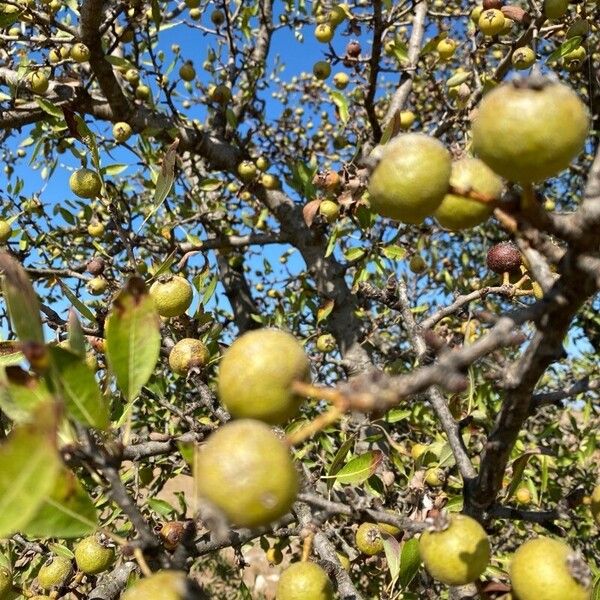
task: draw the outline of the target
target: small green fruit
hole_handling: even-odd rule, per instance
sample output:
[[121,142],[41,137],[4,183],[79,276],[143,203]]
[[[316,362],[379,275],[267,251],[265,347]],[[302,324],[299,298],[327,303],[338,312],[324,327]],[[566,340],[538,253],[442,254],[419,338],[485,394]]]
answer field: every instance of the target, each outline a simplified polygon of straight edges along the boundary
[[372,556],[384,552],[383,539],[380,527],[374,523],[365,522],[360,525],[356,531],[355,538],[357,549],[365,555]]
[[528,487],[524,486],[520,486],[515,493],[515,498],[518,504],[525,505],[529,504],[531,501],[531,493]]
[[13,232],[11,226],[8,221],[2,219],[0,222],[0,243],[5,244],[10,238]]
[[579,556],[564,542],[547,537],[540,537],[526,542],[517,549],[510,564],[509,571],[514,593],[521,600],[589,600],[591,593],[590,583],[591,579],[588,567]]
[[332,223],[336,221],[339,215],[340,211],[340,206],[335,202],[331,200],[323,200],[319,206],[319,214],[323,216],[328,223]]
[[112,131],[114,139],[119,143],[123,143],[127,141],[131,137],[132,133],[132,128],[128,123],[124,122],[117,122],[113,127]]
[[492,90],[483,98],[473,122],[473,151],[495,172],[511,181],[526,183],[542,181],[557,174],[569,165],[571,161],[583,148],[589,129],[589,114],[586,106],[572,89],[561,83],[549,81],[539,82],[530,79],[506,83]]
[[89,292],[93,295],[102,295],[108,288],[108,281],[103,277],[95,277],[88,281],[87,286]]
[[419,224],[437,209],[448,189],[451,171],[451,158],[449,153],[439,141],[423,134],[409,133],[397,137],[380,149],[381,159],[371,176],[369,190],[371,207],[376,212],[384,216],[408,223]]
[[140,580],[136,583],[123,594],[122,600],[188,600],[192,598],[205,598],[200,595],[196,584],[189,580],[184,572],[176,571],[166,570],[155,573],[149,577]]
[[313,67],[313,73],[316,78],[320,80],[324,80],[328,78],[331,73],[331,64],[327,61],[317,61]]
[[427,270],[427,263],[420,254],[414,254],[409,261],[409,268],[413,273],[417,274],[421,274]]
[[76,43],[71,47],[70,52],[70,57],[78,63],[84,63],[88,61],[90,57],[90,50],[85,44],[81,43]]
[[336,5],[329,11],[327,19],[332,26],[336,27],[342,23],[347,17],[346,11],[344,10],[344,6],[340,5]]
[[225,353],[221,361],[218,377],[218,391],[221,402],[234,417],[259,419],[270,424],[282,424],[297,414],[302,398],[293,392],[292,385],[295,381],[307,381],[310,375],[310,363],[300,343],[291,334],[275,329],[266,328],[247,332],[237,339]]
[[30,87],[33,92],[37,94],[42,95],[48,90],[49,86],[49,82],[48,78],[45,73],[40,71],[36,71],[30,75],[29,79]]
[[210,14],[211,22],[217,27],[221,25],[225,22],[225,15],[223,11],[219,10],[215,10]]
[[74,549],[75,559],[78,569],[84,573],[89,574],[97,574],[106,570],[111,566],[115,559],[115,552],[113,547],[107,545],[99,536],[93,535],[81,540]]
[[416,115],[412,111],[409,110],[405,111],[400,111],[400,126],[403,130],[407,130],[411,128],[414,123],[416,119]]
[[315,36],[318,41],[322,43],[329,43],[333,38],[335,29],[330,25],[326,23],[322,23],[317,26],[315,30]]
[[488,219],[492,213],[495,201],[499,199],[503,190],[502,180],[482,161],[474,158],[465,158],[453,163],[450,184],[452,192],[446,195],[434,215],[438,222],[444,227],[454,231],[474,227]]
[[97,220],[94,220],[88,225],[87,230],[90,236],[97,238],[102,237],[105,231],[105,227],[103,223]]
[[252,161],[248,160],[243,160],[238,166],[237,171],[239,176],[241,180],[247,183],[253,180],[257,175],[257,167]]
[[224,84],[220,84],[211,88],[209,94],[211,100],[220,104],[227,104],[231,100],[232,96],[231,90],[228,86]]
[[346,88],[349,82],[349,76],[344,72],[339,72],[333,77],[333,82],[336,88],[342,90]]
[[72,565],[71,560],[63,556],[57,555],[51,557],[40,569],[38,573],[37,580],[40,587],[44,590],[48,590],[62,587],[72,573]]
[[100,193],[102,187],[102,183],[100,177],[95,171],[85,168],[81,168],[71,174],[69,181],[69,186],[73,193],[82,198],[91,199],[97,197]]
[[135,91],[135,95],[137,99],[143,100],[147,100],[150,96],[151,92],[150,88],[146,85],[139,85],[136,89]]
[[317,349],[321,352],[326,353],[332,352],[336,347],[336,341],[333,335],[329,334],[322,334],[317,338],[316,345]]
[[445,60],[450,60],[454,56],[457,46],[456,41],[450,38],[446,38],[439,41],[436,47],[440,59]]
[[150,288],[149,293],[153,300],[160,316],[171,318],[181,316],[189,307],[193,299],[193,292],[192,287],[188,281],[180,276],[172,275],[170,276],[162,277],[155,281]]
[[279,580],[276,595],[276,600],[333,600],[334,596],[333,587],[331,581],[324,570],[317,564],[310,562],[298,562],[292,564],[286,569],[282,573]]
[[186,375],[191,368],[205,367],[208,362],[211,355],[206,347],[200,340],[189,338],[184,338],[175,344],[171,350],[169,356],[169,364],[173,372],[182,375]]
[[530,68],[534,64],[536,60],[535,52],[532,48],[525,46],[516,49],[513,54],[511,60],[514,67],[518,70],[522,70]]
[[249,418],[228,423],[211,435],[196,459],[195,477],[198,494],[220,509],[233,524],[245,527],[256,527],[267,524],[284,515],[290,508],[298,492],[298,476],[288,449],[266,424]]
[[196,75],[195,70],[190,60],[185,63],[180,67],[179,71],[179,75],[183,81],[191,81],[195,79]]
[[445,474],[443,470],[436,467],[432,467],[426,471],[425,478],[425,482],[432,487],[439,487],[443,485],[445,481]]
[[441,513],[434,523],[432,529],[422,534],[419,543],[419,550],[426,569],[437,580],[447,585],[454,586],[460,586],[476,581],[485,570],[490,560],[490,546],[486,532],[477,521],[466,515]]
[[486,36],[495,36],[502,32],[505,26],[505,18],[502,12],[497,9],[490,9],[482,12],[477,24],[480,31]]

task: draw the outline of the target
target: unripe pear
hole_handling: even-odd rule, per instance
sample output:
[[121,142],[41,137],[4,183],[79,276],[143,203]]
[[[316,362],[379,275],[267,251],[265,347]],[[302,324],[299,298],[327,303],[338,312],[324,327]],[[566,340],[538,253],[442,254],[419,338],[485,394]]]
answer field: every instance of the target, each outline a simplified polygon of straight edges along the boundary
[[83,63],[88,61],[90,57],[90,50],[85,44],[81,43],[76,43],[71,47],[70,52],[70,57],[78,63]]
[[513,54],[511,60],[514,67],[518,70],[522,70],[530,68],[535,62],[536,58],[535,52],[532,48],[525,46],[516,49]]
[[315,36],[318,41],[322,43],[326,43],[330,42],[333,38],[334,32],[334,28],[330,25],[326,23],[317,25],[315,32]]
[[397,137],[384,146],[379,148],[381,158],[371,176],[369,188],[371,208],[382,215],[407,223],[418,224],[437,209],[448,189],[451,171],[451,157],[445,147],[437,140],[422,134],[408,133]]
[[49,86],[49,82],[48,78],[44,72],[40,71],[35,71],[30,75],[29,80],[30,87],[33,92],[37,94],[42,95],[48,90]]
[[193,81],[196,76],[195,70],[190,60],[185,63],[180,67],[179,71],[179,75],[183,81]]
[[183,376],[188,373],[190,369],[204,367],[208,362],[210,357],[210,353],[204,344],[199,340],[191,338],[184,338],[176,343],[171,350],[169,356],[169,364],[173,372]]
[[55,588],[59,588],[65,583],[72,573],[72,564],[70,559],[60,555],[54,555],[40,569],[37,577],[38,585],[44,590],[49,590]]
[[276,595],[276,600],[333,600],[334,596],[333,587],[331,581],[325,571],[317,564],[310,562],[298,562],[292,564],[282,572],[279,580]]
[[0,219],[0,243],[5,244],[10,238],[13,232],[11,226],[7,220]]
[[75,559],[78,569],[84,573],[89,574],[97,574],[106,570],[111,566],[115,559],[115,552],[113,547],[109,545],[99,536],[94,535],[85,538],[78,543],[74,549]]
[[160,316],[171,318],[181,316],[189,307],[193,299],[193,292],[192,287],[187,280],[180,276],[174,275],[162,277],[155,281],[150,288],[149,293],[153,301]]
[[319,206],[319,214],[323,216],[328,223],[332,223],[336,221],[339,215],[340,211],[340,206],[335,202],[331,200],[323,200]]
[[95,277],[88,281],[87,286],[89,292],[93,295],[102,295],[108,288],[108,281],[103,277]]
[[332,352],[336,346],[336,341],[333,335],[329,334],[322,334],[317,338],[316,345],[317,349],[321,352],[326,353]]
[[375,523],[364,522],[360,525],[356,531],[355,538],[357,549],[365,555],[372,556],[384,552],[383,539],[380,527]]
[[124,122],[117,122],[113,127],[112,131],[114,139],[119,143],[124,143],[129,139],[132,134],[132,128],[128,123]]
[[482,12],[477,24],[480,31],[487,36],[495,36],[502,32],[505,26],[505,18],[502,12],[497,9],[489,9]]
[[181,571],[165,570],[156,572],[149,577],[141,579],[130,588],[122,595],[121,600],[203,600],[205,596],[201,595],[196,584],[187,578],[186,574]]
[[266,328],[247,332],[237,339],[224,354],[220,364],[218,378],[218,391],[221,402],[234,417],[259,419],[271,424],[282,424],[297,414],[302,398],[293,391],[292,386],[295,381],[307,381],[310,375],[310,363],[301,345],[291,334],[275,329]]
[[327,61],[317,61],[313,67],[313,73],[316,78],[320,80],[324,80],[328,78],[331,72],[331,64]]
[[69,180],[69,185],[73,193],[82,198],[91,199],[97,197],[100,193],[102,187],[102,183],[100,177],[95,171],[85,168],[80,168],[72,173]]

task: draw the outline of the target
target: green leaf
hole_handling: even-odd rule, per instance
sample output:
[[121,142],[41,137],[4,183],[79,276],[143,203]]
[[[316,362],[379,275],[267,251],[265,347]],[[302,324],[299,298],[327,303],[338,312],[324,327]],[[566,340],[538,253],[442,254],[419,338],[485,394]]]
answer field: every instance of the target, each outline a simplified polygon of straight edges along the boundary
[[86,317],[89,321],[93,322],[97,321],[95,315],[84,303],[80,301],[74,293],[58,278],[58,283],[66,297],[82,316]]
[[401,551],[400,564],[399,579],[402,587],[407,587],[416,575],[420,567],[421,560],[419,550],[419,543],[416,538],[412,538],[404,543]]
[[49,496],[44,499],[38,511],[21,530],[24,535],[36,537],[78,538],[92,533],[98,528],[97,517],[97,512],[90,497],[76,477],[71,471],[63,469],[57,477],[54,487]]
[[391,245],[382,249],[382,254],[387,258],[391,260],[401,260],[405,257],[406,253],[406,249],[400,246],[396,245]]
[[176,511],[172,505],[165,501],[160,499],[154,498],[150,498],[148,501],[148,506],[155,512],[160,515],[164,517],[168,517],[174,514]]
[[17,366],[10,366],[0,371],[0,408],[14,422],[21,423],[29,420],[32,412],[37,406],[44,402],[50,402],[52,397],[44,382]]
[[157,31],[157,33],[160,28],[162,17],[161,8],[158,0],[151,0],[151,8],[152,18],[155,24]]
[[344,125],[348,122],[349,117],[348,102],[344,95],[339,92],[331,91],[330,94],[333,102],[338,109],[339,113],[339,117],[341,121]]
[[108,55],[103,58],[112,65],[126,69],[136,69],[136,67],[133,63],[122,57],[112,55]]
[[348,261],[357,261],[365,255],[365,251],[363,248],[355,247],[347,250],[344,255]]
[[152,300],[148,294],[142,279],[132,278],[114,300],[110,313],[106,321],[106,355],[109,367],[116,378],[117,384],[128,402],[136,398],[142,387],[151,376],[159,357],[160,347],[160,320]]
[[37,97],[36,96],[35,100],[38,105],[43,111],[52,116],[62,119],[64,118],[63,110],[51,102],[43,98]]
[[85,337],[79,320],[76,313],[73,309],[70,309],[68,319],[68,340],[71,351],[82,357],[84,357],[86,353]]
[[109,412],[107,403],[101,393],[93,372],[86,363],[83,357],[63,348],[55,346],[50,348],[50,352],[53,369],[52,374],[57,387],[62,393],[68,416],[83,424],[100,429],[106,429],[109,424]]
[[384,550],[391,577],[394,581],[398,576],[400,571],[401,561],[400,544],[396,538],[388,534],[384,534],[383,541]]
[[366,453],[354,458],[344,465],[344,466],[337,474],[335,478],[337,483],[344,484],[361,484],[374,474],[383,459],[383,452],[376,450]]
[[554,51],[547,57],[546,62],[549,63],[556,61],[580,46],[582,41],[582,36],[576,36],[568,39],[564,42]]
[[0,447],[0,538],[5,538],[22,529],[37,512],[43,501],[52,491],[61,466],[56,446],[56,424],[57,420],[56,407],[52,405],[44,405],[44,410],[39,413],[35,422],[15,427],[7,440]]
[[112,164],[114,165],[109,165],[101,169],[102,173],[110,176],[114,176],[120,174],[130,166],[126,164]]
[[471,73],[466,71],[459,71],[450,77],[446,82],[446,86],[449,88],[457,86],[467,81],[471,77]]
[[40,302],[25,271],[18,262],[6,253],[0,253],[0,270],[2,274],[2,290],[13,327],[20,341],[43,343],[44,338],[40,313]]
[[13,341],[4,341],[0,343],[0,367],[4,367],[18,364],[25,358],[21,351],[21,346],[19,342]]
[[208,178],[201,181],[197,187],[197,189],[210,192],[218,190],[223,184],[223,181],[213,178]]
[[351,436],[341,445],[334,458],[328,471],[328,479],[327,484],[329,488],[336,482],[334,476],[339,472],[348,453],[354,445],[355,441],[354,436]]
[[77,130],[85,144],[87,145],[91,152],[92,162],[102,180],[102,171],[100,163],[100,158],[98,149],[94,135],[87,125],[82,117],[76,114],[74,118],[76,122]]
[[318,308],[317,313],[317,324],[327,319],[331,313],[335,305],[335,301],[332,299],[328,299],[322,306]]

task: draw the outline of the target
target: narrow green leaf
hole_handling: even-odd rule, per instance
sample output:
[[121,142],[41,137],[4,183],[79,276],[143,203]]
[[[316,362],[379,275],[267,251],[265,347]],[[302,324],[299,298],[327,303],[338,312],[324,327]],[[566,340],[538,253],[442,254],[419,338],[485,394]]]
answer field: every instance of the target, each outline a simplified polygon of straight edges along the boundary
[[84,357],[86,353],[85,337],[79,320],[74,309],[70,309],[68,319],[68,340],[70,349],[79,356]]
[[13,327],[20,341],[43,343],[44,338],[40,313],[40,304],[38,298],[26,273],[20,264],[7,253],[0,253],[0,272],[2,272],[2,290]]
[[336,482],[334,477],[340,470],[348,453],[352,448],[355,442],[354,436],[351,436],[341,445],[336,454],[327,473],[329,477],[327,484],[329,488]]
[[139,278],[132,278],[114,300],[110,313],[106,321],[106,354],[110,370],[115,375],[118,385],[128,402],[136,398],[142,387],[151,376],[159,357],[160,347],[160,320],[152,300],[148,294],[143,281]]
[[63,292],[68,299],[81,315],[87,318],[90,322],[95,322],[96,318],[94,314],[84,303],[80,301],[74,293],[59,279],[57,280]]
[[114,165],[109,165],[101,169],[102,173],[110,176],[114,176],[119,174],[126,170],[129,165],[125,164],[112,164]]
[[36,513],[46,497],[51,493],[61,465],[56,446],[56,422],[55,407],[53,406],[39,413],[35,422],[17,426],[6,441],[0,447],[0,538],[5,538],[18,531],[25,526]]
[[392,579],[396,579],[398,576],[400,571],[401,559],[400,544],[396,538],[388,534],[384,534],[383,541],[384,550],[390,574]]
[[61,347],[55,346],[50,348],[51,361],[53,368],[52,373],[56,386],[62,393],[68,416],[83,424],[100,429],[107,429],[109,422],[109,412],[107,403],[101,393],[93,372],[86,363],[83,357]]
[[399,577],[400,583],[402,587],[407,587],[414,578],[420,567],[421,562],[419,550],[419,543],[416,538],[412,538],[404,543],[401,552]]
[[363,248],[355,247],[347,250],[344,255],[347,260],[352,262],[353,261],[357,261],[365,255],[365,251]]
[[94,135],[87,125],[82,117],[78,115],[75,115],[75,119],[78,133],[79,133],[83,141],[91,151],[92,161],[93,164],[100,177],[102,178],[102,171],[100,163],[100,158],[97,144]]
[[63,111],[58,107],[48,100],[44,99],[45,98],[36,97],[35,101],[42,110],[51,116],[63,119],[64,117]]
[[75,538],[87,535],[95,531],[98,527],[97,518],[97,512],[91,499],[74,474],[70,471],[63,469],[58,476],[52,491],[43,501],[38,511],[21,530],[24,535],[35,537]]
[[333,102],[336,106],[338,108],[340,121],[345,125],[348,121],[349,117],[348,102],[345,96],[339,92],[335,91],[331,91],[330,94]]
[[547,57],[546,62],[550,63],[558,60],[573,50],[577,48],[581,45],[582,40],[582,36],[576,36],[568,39],[564,42],[554,51]]
[[337,483],[344,484],[361,484],[374,474],[383,459],[383,453],[377,450],[371,451],[354,458],[344,465],[344,466],[337,474],[335,478]]
[[400,246],[396,245],[391,245],[382,249],[382,254],[387,258],[391,260],[400,260],[404,258],[406,254],[406,249]]
[[51,401],[52,397],[45,383],[16,365],[0,369],[0,408],[11,420],[17,423],[28,421],[33,410],[42,403]]
[[318,308],[317,313],[317,324],[327,319],[331,313],[335,305],[335,301],[332,299],[328,299],[322,306]]

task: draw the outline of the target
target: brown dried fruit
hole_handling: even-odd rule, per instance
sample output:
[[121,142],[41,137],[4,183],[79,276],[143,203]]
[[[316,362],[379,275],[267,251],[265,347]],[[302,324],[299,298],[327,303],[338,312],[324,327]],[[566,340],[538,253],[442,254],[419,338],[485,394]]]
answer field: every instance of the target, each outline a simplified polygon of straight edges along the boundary
[[493,246],[488,252],[486,260],[488,268],[496,273],[501,273],[518,271],[522,262],[521,254],[517,247],[511,242],[503,242]]

